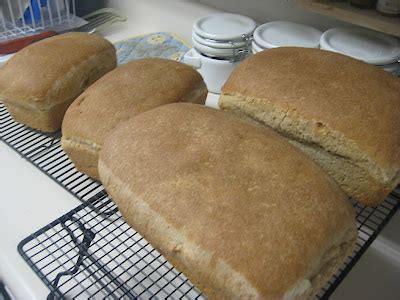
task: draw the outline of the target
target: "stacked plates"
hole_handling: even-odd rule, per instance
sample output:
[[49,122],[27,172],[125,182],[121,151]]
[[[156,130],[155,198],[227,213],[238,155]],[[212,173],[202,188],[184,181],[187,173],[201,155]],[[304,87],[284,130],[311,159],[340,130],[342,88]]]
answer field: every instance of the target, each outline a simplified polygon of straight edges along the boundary
[[251,43],[250,39],[256,26],[255,21],[245,16],[227,13],[219,13],[202,17],[195,21],[193,28],[192,38],[193,46],[198,52],[210,57],[213,57],[221,59],[240,60],[239,55],[248,52]]
[[246,58],[251,52],[251,41],[253,32],[256,27],[256,22],[245,16],[228,13],[218,13],[201,17],[195,21],[193,27],[192,40],[193,48],[184,56],[184,62],[195,67],[202,75],[207,86],[210,92],[219,93],[222,86],[238,62]]

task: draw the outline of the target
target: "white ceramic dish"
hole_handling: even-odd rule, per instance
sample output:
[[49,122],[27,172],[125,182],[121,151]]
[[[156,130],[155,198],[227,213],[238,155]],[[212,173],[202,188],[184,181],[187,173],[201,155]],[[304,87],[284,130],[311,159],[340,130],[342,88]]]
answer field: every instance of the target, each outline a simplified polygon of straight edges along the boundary
[[400,63],[398,62],[396,62],[391,64],[385,65],[377,65],[377,67],[379,67],[385,70],[386,71],[391,73],[397,76],[400,76]]
[[261,47],[253,40],[252,46],[252,50],[253,54],[254,54],[262,51],[266,49],[264,49]]
[[198,19],[194,22],[193,31],[198,35],[204,38],[221,41],[228,41],[235,40],[243,35],[251,35],[256,27],[255,21],[248,17],[236,14],[226,13],[219,13],[215,14],[211,14]]
[[270,22],[257,27],[254,33],[254,40],[261,48],[268,49],[279,47],[290,46],[313,48],[319,48],[319,42],[322,32],[312,27],[287,21],[276,21],[274,22]]
[[199,43],[203,44],[203,45],[215,48],[220,48],[225,49],[234,47],[235,48],[245,47],[246,45],[246,41],[244,41],[242,37],[239,37],[238,39],[230,41],[231,42],[213,40],[201,37],[194,32],[193,33],[191,38],[195,40]]
[[250,39],[256,26],[256,22],[245,16],[228,13],[218,13],[204,16],[199,18],[194,22],[192,38],[193,49],[186,53],[183,61],[197,69],[202,76],[210,92],[215,93],[220,93],[221,88],[237,64],[251,53],[251,44]]
[[209,92],[220,94],[222,87],[231,73],[239,62],[232,62],[228,60],[221,60],[210,58],[200,54],[196,49],[191,49],[185,54],[184,59],[184,63],[193,66],[202,76],[207,86]]
[[374,65],[387,65],[395,63],[396,61],[400,59],[400,39],[386,34],[363,28],[353,27],[346,27],[344,28],[333,28],[325,31],[321,37],[320,44],[322,49],[340,53],[347,55]]
[[192,41],[193,46],[197,51],[206,55],[209,56],[221,58],[228,57],[232,57],[234,56],[236,51],[241,50],[245,51],[246,47],[242,48],[215,48],[204,45],[198,42],[193,38]]

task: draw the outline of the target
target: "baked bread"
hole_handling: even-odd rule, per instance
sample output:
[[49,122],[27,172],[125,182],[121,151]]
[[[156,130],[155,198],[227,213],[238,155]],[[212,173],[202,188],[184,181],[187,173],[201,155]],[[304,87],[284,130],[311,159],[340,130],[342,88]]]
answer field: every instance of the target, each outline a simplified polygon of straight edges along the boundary
[[320,167],[274,132],[230,114],[195,104],[180,103],[163,106],[142,114],[120,125],[106,139],[100,153],[99,170],[101,180],[127,222],[144,237],[211,299],[275,299],[310,298],[319,290],[352,251],[356,237],[356,228],[353,210],[344,193]]
[[134,61],[118,67],[113,71],[103,77],[83,93],[80,97],[75,100],[66,113],[62,127],[62,147],[74,163],[78,170],[94,178],[98,178],[97,166],[98,162],[98,154],[104,139],[113,128],[120,123],[125,121],[134,116],[162,105],[174,102],[190,102],[204,104],[207,96],[207,89],[200,74],[192,68],[176,61],[157,58],[150,58]]
[[74,32],[55,36],[35,43],[17,52],[0,71],[0,102],[4,103],[12,117],[17,121],[35,129],[46,132],[54,132],[60,129],[64,113],[73,100],[90,85],[103,75],[116,67],[116,51],[112,44],[98,35]]
[[316,49],[294,48],[287,47],[274,49],[259,53],[247,59],[236,68],[222,89],[219,105],[221,109],[257,120],[287,137],[289,141],[320,164],[337,182],[348,195],[367,205],[374,206],[380,204],[392,189],[396,187],[400,180],[400,79],[387,72],[368,64],[340,54]]

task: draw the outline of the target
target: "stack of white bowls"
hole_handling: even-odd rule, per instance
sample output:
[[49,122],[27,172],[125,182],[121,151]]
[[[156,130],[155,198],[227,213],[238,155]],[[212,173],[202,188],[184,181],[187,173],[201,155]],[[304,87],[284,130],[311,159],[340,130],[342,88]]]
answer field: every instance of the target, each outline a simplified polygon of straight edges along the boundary
[[322,32],[312,27],[301,24],[285,21],[274,21],[262,25],[257,28],[254,33],[254,39],[252,45],[252,51],[254,54],[264,50],[279,47],[286,47],[291,46],[295,47],[318,48],[320,39]]
[[256,22],[245,16],[227,13],[219,13],[205,16],[196,20],[193,27],[192,39],[193,47],[184,57],[184,62],[196,68],[202,76],[210,92],[216,93],[220,93],[221,88],[237,64],[248,56],[251,52],[251,43],[252,35],[256,26]]
[[321,49],[337,52],[379,67],[395,75],[400,76],[400,39],[380,32],[370,30],[365,28],[355,27],[346,27],[344,28],[333,28],[326,31],[321,37],[320,43]]

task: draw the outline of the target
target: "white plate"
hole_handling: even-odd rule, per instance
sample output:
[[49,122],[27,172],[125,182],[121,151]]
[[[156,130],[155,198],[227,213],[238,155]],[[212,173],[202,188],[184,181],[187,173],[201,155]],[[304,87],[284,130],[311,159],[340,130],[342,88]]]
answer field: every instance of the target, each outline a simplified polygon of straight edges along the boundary
[[236,40],[240,38],[243,34],[247,35],[251,35],[256,27],[255,21],[248,17],[236,14],[226,13],[219,13],[215,14],[211,14],[198,19],[194,22],[193,31],[198,35],[202,37],[215,40],[224,41]]
[[241,37],[240,39],[236,41],[231,41],[235,44],[233,46],[230,42],[222,41],[224,42],[207,39],[199,36],[194,32],[192,34],[192,38],[197,42],[206,46],[217,48],[227,49],[230,48],[238,48],[245,47],[246,45],[246,41],[244,41]]
[[394,63],[386,65],[377,65],[377,67],[379,67],[385,70],[386,71],[391,73],[397,76],[400,76],[400,64],[399,62],[395,62],[397,63]]
[[257,53],[262,51],[264,50],[266,49],[264,49],[257,44],[257,43],[253,41],[252,46],[253,53]]
[[287,21],[277,21],[271,22],[262,25],[257,28],[254,33],[254,41],[263,48],[274,48],[278,47],[291,46],[313,48],[318,48],[320,39],[322,32],[312,27]]
[[208,56],[223,58],[224,57],[230,57],[234,56],[234,51],[236,51],[242,49],[246,49],[244,48],[216,48],[207,46],[199,43],[194,39],[192,38],[193,49],[194,48],[199,52]]
[[396,61],[400,58],[400,41],[398,38],[382,33],[363,28],[353,27],[349,27],[347,28],[333,28],[326,31],[322,36],[320,41],[321,49],[332,51],[344,54],[371,64],[378,65],[385,65],[390,64]]

